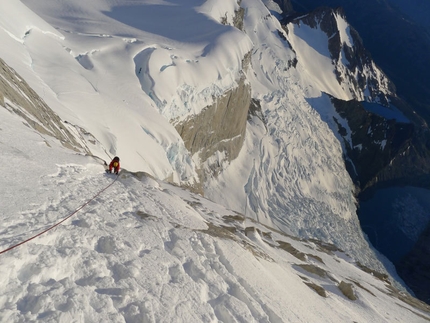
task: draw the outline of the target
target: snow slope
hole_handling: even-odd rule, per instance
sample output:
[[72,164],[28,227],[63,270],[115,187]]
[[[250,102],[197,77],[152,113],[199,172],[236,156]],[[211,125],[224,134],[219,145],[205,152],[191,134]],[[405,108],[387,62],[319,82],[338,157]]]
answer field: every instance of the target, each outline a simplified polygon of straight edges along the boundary
[[[303,237],[314,237],[334,243],[365,264],[394,275],[389,265],[380,262],[362,235],[355,212],[354,187],[345,169],[341,146],[321,112],[332,109],[324,92],[346,99],[354,97],[349,88],[338,83],[321,43],[316,44],[321,32],[294,28],[287,34],[260,0],[243,0],[240,5],[244,10],[243,32],[233,27],[239,6],[234,0],[201,0],[165,1],[161,0],[27,1],[10,0],[0,2],[0,56],[22,76],[62,119],[91,133],[97,140],[97,145],[88,140],[86,144],[93,154],[104,159],[119,155],[125,168],[131,171],[145,171],[160,180],[168,179],[176,184],[191,185],[198,180],[197,170],[204,167],[195,156],[191,156],[172,124],[199,112],[217,98],[236,86],[238,78],[244,73],[252,89],[252,97],[261,103],[261,117],[254,116],[248,124],[245,143],[238,158],[228,165],[222,165],[223,173],[204,184],[206,196],[222,205],[284,232]],[[92,165],[84,166],[66,153],[61,158],[53,156],[45,162],[65,165],[60,170],[49,168],[45,183],[33,182],[43,191],[29,194],[29,200],[45,197],[43,188],[56,178],[48,175],[58,172],[57,177],[69,178],[69,172],[75,173],[76,180],[100,183],[91,174]],[[242,71],[242,61],[249,52],[252,66],[246,71]],[[26,209],[44,215],[47,209],[35,207]],[[16,201],[5,214],[13,217]],[[7,180],[19,189],[24,181],[13,184],[14,177]],[[347,42],[347,28],[342,22],[343,36]],[[324,67],[319,68],[312,62],[320,62]],[[14,239],[14,230],[8,239]],[[8,144],[13,152],[15,145]]]
[[[430,318],[429,310],[393,289],[386,281],[357,267],[353,260],[332,246],[313,241],[300,241],[178,187],[163,183],[141,173],[123,172],[118,179],[104,174],[102,166],[96,160],[68,151],[53,139],[41,137],[37,132],[23,125],[20,118],[0,108],[0,126],[2,154],[10,164],[0,163],[2,202],[0,232],[0,251],[33,236],[72,213],[87,202],[86,206],[61,225],[27,243],[0,255],[0,322],[280,322],[427,322]],[[352,286],[352,294],[340,291],[341,281]],[[93,199],[95,195],[111,184],[109,188]]]

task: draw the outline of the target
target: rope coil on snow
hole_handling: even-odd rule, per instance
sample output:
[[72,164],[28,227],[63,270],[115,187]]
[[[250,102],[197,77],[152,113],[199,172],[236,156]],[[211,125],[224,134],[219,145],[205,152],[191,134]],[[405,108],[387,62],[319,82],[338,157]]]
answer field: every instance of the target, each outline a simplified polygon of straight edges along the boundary
[[79,207],[74,211],[62,220],[51,226],[43,231],[32,237],[27,239],[0,252],[0,254],[6,253],[7,252],[34,239],[39,236],[51,230],[59,225],[65,221],[78,212],[87,205],[100,195],[110,187],[116,182],[119,176],[118,174],[115,179],[107,186],[101,190],[95,195],[90,199]]

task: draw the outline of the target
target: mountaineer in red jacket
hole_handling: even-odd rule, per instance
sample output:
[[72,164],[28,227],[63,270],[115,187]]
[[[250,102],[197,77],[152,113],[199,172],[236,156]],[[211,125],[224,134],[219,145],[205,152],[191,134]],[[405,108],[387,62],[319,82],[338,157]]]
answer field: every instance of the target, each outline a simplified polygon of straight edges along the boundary
[[119,157],[116,156],[116,158],[115,156],[111,162],[110,161],[109,168],[106,172],[111,173],[112,173],[112,169],[116,175],[118,175],[120,168],[120,161]]

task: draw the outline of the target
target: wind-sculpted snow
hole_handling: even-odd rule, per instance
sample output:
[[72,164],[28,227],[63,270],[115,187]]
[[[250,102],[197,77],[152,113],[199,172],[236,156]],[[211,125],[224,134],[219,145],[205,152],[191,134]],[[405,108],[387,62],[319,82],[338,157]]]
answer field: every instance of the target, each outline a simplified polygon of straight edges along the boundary
[[[204,1],[155,2],[151,1],[107,3],[99,0],[88,6],[76,1],[67,1],[48,8],[30,2],[26,3],[33,8],[56,27],[74,38],[79,35],[73,44],[68,45],[74,51],[85,42],[94,44],[94,37],[104,37],[104,49],[100,48],[102,52],[106,50],[106,46],[117,46],[113,40],[120,37],[134,41],[128,45],[137,57],[134,58],[136,74],[141,83],[142,88],[155,102],[167,119],[183,117],[185,113],[197,113],[206,106],[213,103],[212,96],[219,96],[236,85],[235,81],[241,68],[241,61],[251,47],[249,40],[243,33],[231,26],[222,24],[200,11],[212,13],[214,7]],[[189,86],[194,94],[193,98],[184,98],[182,94],[184,86]],[[226,8],[233,11],[239,6],[230,4]],[[60,21],[59,14],[64,17]]]
[[[198,113],[205,107],[214,103],[215,98],[236,87],[242,68],[242,60],[251,47],[250,39],[237,29],[229,25],[234,19],[234,11],[239,8],[237,3],[226,1],[218,6],[204,1],[173,2],[135,1],[108,2],[104,1],[54,1],[47,3],[24,2],[54,27],[40,21],[39,17],[28,10],[26,20],[20,19],[15,22],[17,26],[5,25],[7,34],[3,36],[5,46],[20,54],[13,57],[8,53],[3,54],[7,62],[25,78],[62,119],[86,130],[95,137],[110,155],[120,155],[129,169],[146,171],[160,178],[168,178],[177,183],[192,184],[198,180],[196,168],[175,129],[168,121],[186,117],[191,114]],[[2,4],[4,11],[27,9],[18,0]],[[181,146],[178,156],[167,155],[170,146]],[[10,36],[15,29],[24,29],[27,34]],[[93,153],[106,156],[103,150],[93,146]],[[24,46],[17,44],[16,37],[23,37]],[[165,14],[167,9],[177,13],[173,16]],[[52,37],[51,33],[54,29],[59,37]],[[19,59],[19,55],[25,57],[25,64]],[[27,21],[32,21],[31,28],[27,27]],[[228,25],[220,24],[222,18]],[[154,29],[155,23],[162,27]],[[197,21],[201,26],[196,29]],[[222,11],[222,16],[215,17]]]

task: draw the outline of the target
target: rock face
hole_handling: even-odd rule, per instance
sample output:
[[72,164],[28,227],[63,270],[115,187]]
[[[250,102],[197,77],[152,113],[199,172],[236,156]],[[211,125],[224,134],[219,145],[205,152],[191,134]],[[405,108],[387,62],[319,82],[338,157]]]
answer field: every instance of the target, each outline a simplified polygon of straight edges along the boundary
[[[332,100],[340,116],[348,121],[351,133],[352,146],[347,144],[346,131],[338,122],[339,133],[344,136],[346,151],[346,165],[351,176],[360,190],[359,198],[362,203],[372,197],[379,189],[406,186],[430,188],[430,150],[425,144],[429,132],[412,123],[400,123],[393,120],[387,120],[365,110],[360,102],[354,101],[346,102],[332,98]],[[430,303],[430,248],[430,225],[413,247],[413,241],[403,234],[404,223],[399,221],[393,206],[388,203],[381,207],[388,212],[387,216],[377,211],[359,212],[360,221],[365,231],[373,244],[383,252],[387,245],[399,252],[403,248],[410,253],[400,261],[396,261],[394,252],[384,254],[395,263],[399,275],[414,292],[420,300]],[[410,217],[406,223],[412,222]],[[384,225],[385,221],[390,225]]]
[[24,119],[27,125],[31,127],[43,135],[48,135],[56,138],[66,147],[78,151],[85,150],[76,140],[72,134],[62,122],[58,115],[54,113],[29,85],[12,69],[0,58],[0,105],[9,111],[18,115]]
[[348,102],[332,98],[332,101],[337,111],[342,118],[346,119],[352,133],[351,136],[352,145],[346,138],[347,134],[340,124],[337,120],[339,134],[344,137],[347,158],[346,159],[347,167],[351,177],[358,186],[363,191],[385,181],[392,181],[402,178],[407,170],[404,167],[406,156],[410,151],[412,145],[414,132],[414,125],[410,123],[398,123],[394,119],[388,120],[365,110],[362,104],[354,100]]
[[176,125],[176,129],[183,139],[186,147],[193,155],[197,154],[203,164],[213,156],[219,152],[222,156],[208,163],[210,169],[200,174],[204,183],[206,176],[216,176],[223,162],[229,162],[237,157],[245,139],[245,134],[248,112],[251,100],[251,95],[250,86],[245,82],[245,78],[242,77],[239,81],[238,87],[230,91],[220,98],[217,98],[214,104],[205,108],[200,114],[193,116],[182,122]]
[[5,106],[4,97],[2,92],[0,92],[0,106],[4,106],[3,107]]

